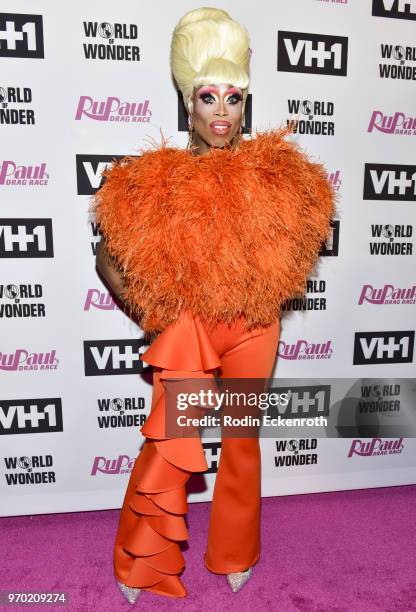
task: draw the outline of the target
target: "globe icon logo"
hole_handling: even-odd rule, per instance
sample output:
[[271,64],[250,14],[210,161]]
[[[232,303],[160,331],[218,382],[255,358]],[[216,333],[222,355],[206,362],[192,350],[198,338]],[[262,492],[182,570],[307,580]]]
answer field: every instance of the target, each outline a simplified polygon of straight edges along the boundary
[[6,101],[7,99],[7,93],[5,89],[1,87],[0,88],[0,103],[2,103]]
[[389,238],[391,242],[393,241],[394,231],[394,229],[392,225],[385,225],[382,230],[382,234],[387,238]]
[[372,395],[378,399],[382,397],[382,392],[381,385],[377,384],[373,386],[372,391]]
[[32,471],[31,462],[28,456],[23,456],[19,458],[19,462],[18,463],[21,468],[29,471],[30,472]]
[[112,410],[120,412],[122,415],[124,411],[124,401],[120,398],[115,398],[111,403],[111,408]]
[[19,293],[17,286],[13,284],[8,284],[6,287],[5,292],[6,296],[10,299],[15,299],[18,297]]
[[113,37],[113,28],[110,23],[104,22],[100,24],[99,29],[99,33],[102,38],[108,39]]
[[298,451],[298,441],[296,440],[290,440],[288,443],[288,447],[291,452],[295,452],[296,455]]
[[301,109],[302,114],[308,115],[311,119],[313,115],[312,110],[313,106],[311,101],[307,100],[305,100],[302,102]]
[[401,63],[404,63],[405,55],[405,51],[403,47],[399,45],[397,45],[394,47],[393,54],[394,58],[401,61]]

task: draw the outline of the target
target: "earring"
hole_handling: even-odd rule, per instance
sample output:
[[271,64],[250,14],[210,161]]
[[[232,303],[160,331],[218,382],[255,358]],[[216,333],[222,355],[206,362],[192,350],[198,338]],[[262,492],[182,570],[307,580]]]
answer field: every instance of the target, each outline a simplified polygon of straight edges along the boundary
[[194,129],[192,117],[190,114],[188,117],[188,142],[186,148],[187,150],[191,150],[191,149],[193,145],[193,135]]

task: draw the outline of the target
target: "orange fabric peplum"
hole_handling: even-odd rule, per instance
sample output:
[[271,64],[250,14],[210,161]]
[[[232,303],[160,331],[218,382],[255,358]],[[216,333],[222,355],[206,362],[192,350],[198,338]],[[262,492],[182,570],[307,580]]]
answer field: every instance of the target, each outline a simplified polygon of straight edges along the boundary
[[[167,438],[165,434],[165,394],[162,383],[153,395],[151,412],[141,432],[147,439],[133,469],[121,513],[115,544],[114,566],[116,578],[125,584],[171,597],[184,597],[187,593],[179,575],[185,564],[178,542],[188,537],[184,516],[188,509],[185,486],[187,481],[193,472],[204,472],[208,468],[200,437]],[[215,370],[221,365],[220,358],[214,349],[202,322],[186,310],[174,324],[167,327],[141,356],[143,361],[154,366],[154,378],[161,381],[173,378],[203,378],[214,379]]]

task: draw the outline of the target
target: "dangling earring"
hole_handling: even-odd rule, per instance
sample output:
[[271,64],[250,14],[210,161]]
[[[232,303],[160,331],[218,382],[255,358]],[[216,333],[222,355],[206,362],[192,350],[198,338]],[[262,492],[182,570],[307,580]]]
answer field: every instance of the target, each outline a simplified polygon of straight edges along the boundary
[[190,114],[188,117],[188,142],[186,148],[189,151],[191,151],[193,144],[193,135],[194,129],[192,117]]

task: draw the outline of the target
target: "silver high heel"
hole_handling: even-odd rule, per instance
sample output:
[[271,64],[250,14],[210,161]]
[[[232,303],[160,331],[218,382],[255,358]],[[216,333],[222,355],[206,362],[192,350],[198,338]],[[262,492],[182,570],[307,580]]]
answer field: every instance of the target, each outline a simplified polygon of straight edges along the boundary
[[119,588],[127,600],[130,604],[134,604],[137,600],[139,596],[141,593],[141,589],[139,588],[130,587],[120,582],[116,581]]
[[248,581],[252,574],[252,569],[251,567],[246,570],[242,572],[231,573],[227,575],[227,580],[233,592],[239,591],[247,581]]

